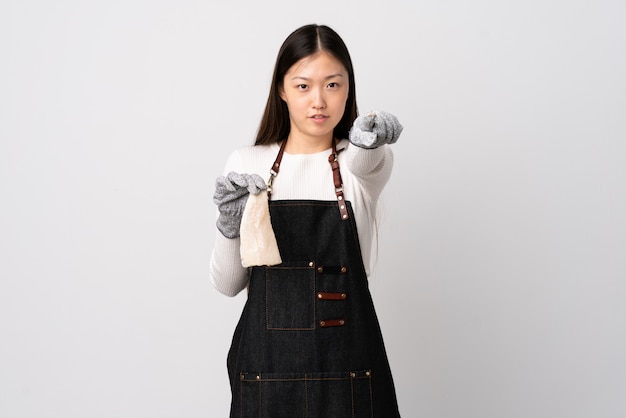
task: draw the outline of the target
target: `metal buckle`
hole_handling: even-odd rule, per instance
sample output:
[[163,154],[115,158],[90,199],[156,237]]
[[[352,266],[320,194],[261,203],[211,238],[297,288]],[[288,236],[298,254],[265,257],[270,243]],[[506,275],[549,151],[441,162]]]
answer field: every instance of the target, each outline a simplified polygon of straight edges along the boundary
[[267,182],[267,189],[268,197],[272,192],[272,187],[273,181],[276,176],[277,173],[272,170],[270,170],[270,176]]

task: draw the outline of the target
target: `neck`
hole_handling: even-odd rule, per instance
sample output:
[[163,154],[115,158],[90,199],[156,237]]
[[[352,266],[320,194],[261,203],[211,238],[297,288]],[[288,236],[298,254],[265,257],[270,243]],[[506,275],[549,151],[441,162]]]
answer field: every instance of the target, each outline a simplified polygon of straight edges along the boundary
[[285,148],[285,152],[292,154],[311,154],[321,152],[331,148],[333,139],[332,134],[325,138],[317,138],[300,137],[290,134],[287,139],[287,142]]

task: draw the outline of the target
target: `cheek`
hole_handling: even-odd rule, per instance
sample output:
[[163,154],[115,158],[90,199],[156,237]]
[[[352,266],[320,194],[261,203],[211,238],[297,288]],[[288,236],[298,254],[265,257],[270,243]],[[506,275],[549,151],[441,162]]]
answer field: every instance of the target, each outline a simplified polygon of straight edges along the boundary
[[294,110],[295,111],[304,111],[308,108],[310,103],[305,97],[301,97],[297,95],[290,97],[288,97],[287,103],[289,108]]
[[346,89],[341,96],[341,100],[345,108],[346,103],[347,105],[347,101],[349,96],[349,91]]
[[303,107],[302,103],[298,100],[294,100],[294,98],[287,96],[284,101],[286,105],[289,114],[289,118],[292,119],[295,117],[298,118],[302,113],[306,111],[306,107]]
[[340,107],[342,111],[342,113],[346,111],[345,110],[347,105],[348,95],[348,93],[344,94],[346,95],[342,95],[342,96],[338,101],[338,107]]

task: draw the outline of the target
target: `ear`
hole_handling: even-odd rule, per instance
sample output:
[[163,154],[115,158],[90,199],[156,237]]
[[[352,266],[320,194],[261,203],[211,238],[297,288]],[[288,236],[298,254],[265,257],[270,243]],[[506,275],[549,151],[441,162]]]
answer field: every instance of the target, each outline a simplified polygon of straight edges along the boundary
[[286,97],[284,89],[284,88],[282,85],[278,87],[278,93],[280,98],[285,102],[286,102]]

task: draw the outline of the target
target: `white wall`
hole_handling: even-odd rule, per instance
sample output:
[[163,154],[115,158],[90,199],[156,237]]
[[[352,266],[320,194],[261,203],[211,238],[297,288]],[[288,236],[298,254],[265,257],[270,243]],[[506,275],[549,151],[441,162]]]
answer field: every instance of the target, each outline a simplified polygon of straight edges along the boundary
[[360,110],[385,109],[398,115],[406,128],[396,148],[396,168],[385,196],[378,265],[371,283],[405,417],[458,418],[614,418],[626,416],[626,256],[626,5],[622,0],[430,1],[203,2],[199,1],[9,1],[0,2],[0,418],[225,417],[230,399],[224,359],[244,299],[220,296],[208,283],[208,261],[214,237],[213,183],[231,149],[251,142],[265,101],[275,55],[285,35],[300,25],[313,22],[331,25],[344,37],[354,58]]

